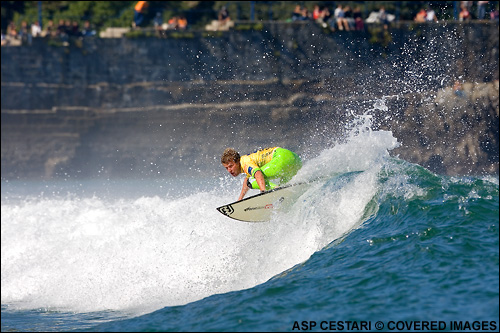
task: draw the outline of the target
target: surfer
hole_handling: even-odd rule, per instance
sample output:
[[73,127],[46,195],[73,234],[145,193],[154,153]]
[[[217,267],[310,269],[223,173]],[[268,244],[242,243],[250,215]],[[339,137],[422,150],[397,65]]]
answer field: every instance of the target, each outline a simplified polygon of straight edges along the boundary
[[[261,192],[274,188],[279,185],[282,185],[289,181],[298,171],[302,165],[300,157],[295,153],[289,150],[279,147],[272,147],[258,150],[251,154],[241,156],[234,148],[226,148],[221,158],[221,163],[231,175],[235,177],[242,173],[246,173],[246,178],[243,184],[242,190],[238,200],[242,199],[250,188],[255,189],[260,189]],[[277,184],[270,181],[270,179],[277,179]]]

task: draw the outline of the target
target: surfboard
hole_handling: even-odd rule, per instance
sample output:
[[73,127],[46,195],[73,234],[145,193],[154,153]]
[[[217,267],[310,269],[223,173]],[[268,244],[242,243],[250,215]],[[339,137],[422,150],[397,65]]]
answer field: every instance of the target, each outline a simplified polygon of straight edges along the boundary
[[266,191],[220,207],[216,208],[222,214],[233,219],[246,222],[266,222],[270,220],[274,212],[278,210],[284,211],[293,205],[301,195],[305,193],[310,186],[316,182],[322,180],[326,180],[338,186],[343,186],[355,176],[363,172],[361,171],[350,171],[348,172],[343,172],[328,176],[324,176],[305,182],[289,184]]
[[290,206],[311,186],[312,182],[303,182],[275,188],[235,202],[216,208],[222,214],[233,219],[246,222],[266,222],[270,220],[274,211],[281,209],[285,209]]

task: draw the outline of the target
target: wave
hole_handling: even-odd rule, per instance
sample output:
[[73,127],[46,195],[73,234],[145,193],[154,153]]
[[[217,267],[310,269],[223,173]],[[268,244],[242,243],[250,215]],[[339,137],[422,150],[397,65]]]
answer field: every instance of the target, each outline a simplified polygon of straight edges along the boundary
[[[126,320],[110,322],[92,328],[97,331],[144,331],[148,330],[169,331],[286,331],[291,330],[294,322],[304,320],[320,321],[332,319],[358,322],[411,321],[416,319],[435,318],[446,322],[468,320],[496,320],[498,316],[498,177],[468,178],[440,177],[419,166],[390,158],[377,175],[377,192],[365,205],[353,205],[354,217],[337,219],[334,207],[325,215],[326,207],[319,205],[319,212],[301,221],[315,226],[314,237],[304,237],[299,240],[323,246],[331,236],[342,235],[313,253],[305,260],[252,288],[212,296],[182,306],[164,307],[154,312]],[[315,193],[330,193],[342,189],[352,197],[350,186],[366,179],[348,176],[328,180],[309,193],[312,198]],[[278,242],[277,247],[293,247],[288,241]],[[359,202],[366,202],[370,196],[363,193]],[[345,223],[344,227],[334,228],[339,221]],[[290,220],[281,215],[280,224]],[[332,200],[330,207],[340,202]],[[297,230],[286,228],[291,234]],[[351,201],[339,193],[343,200]],[[295,210],[300,211],[303,207],[299,205]]]
[[[241,181],[223,177],[212,183],[186,189],[185,179],[168,186],[177,195],[145,195],[138,197],[122,197],[120,193],[110,196],[67,194],[28,196],[9,201],[2,193],[1,238],[2,263],[1,269],[2,303],[13,309],[53,309],[61,311],[91,312],[108,310],[142,314],[165,307],[187,304],[212,295],[247,289],[261,284],[309,260],[314,254],[322,251],[370,221],[370,228],[383,228],[375,222],[378,218],[397,217],[401,206],[409,205],[413,199],[427,196],[431,192],[442,191],[444,200],[461,200],[463,209],[467,209],[467,199],[457,192],[455,183],[462,185],[463,180],[444,180],[422,168],[389,156],[389,151],[399,145],[390,132],[370,130],[369,117],[365,115],[353,129],[347,139],[325,150],[318,156],[307,161],[292,182],[328,176],[308,190],[289,211],[277,213],[270,222],[258,224],[245,223],[228,219],[217,212],[214,208],[236,199]],[[471,189],[467,198],[484,195],[481,191],[490,191],[498,199],[498,179],[495,190],[487,186]],[[367,240],[372,243],[383,242],[385,238],[375,237]],[[362,171],[342,177],[337,176],[353,171]],[[470,180],[474,182],[492,183],[486,180]],[[397,205],[391,202],[392,198],[399,200]]]

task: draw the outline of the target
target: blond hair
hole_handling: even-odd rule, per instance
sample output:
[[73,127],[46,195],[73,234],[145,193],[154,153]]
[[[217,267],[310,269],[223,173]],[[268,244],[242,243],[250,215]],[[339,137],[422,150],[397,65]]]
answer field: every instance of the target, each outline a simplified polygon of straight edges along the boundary
[[221,163],[224,164],[231,162],[233,162],[238,163],[240,160],[240,155],[235,149],[231,148],[226,148],[223,153],[221,159]]

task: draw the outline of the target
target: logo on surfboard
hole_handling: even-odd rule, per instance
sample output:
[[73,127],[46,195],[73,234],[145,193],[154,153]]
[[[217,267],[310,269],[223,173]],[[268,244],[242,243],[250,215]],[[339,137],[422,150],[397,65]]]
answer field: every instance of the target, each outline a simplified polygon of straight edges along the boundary
[[[271,203],[272,204],[267,204],[263,206],[255,207],[248,207],[243,210],[245,211],[257,210],[264,209],[273,209],[274,207],[275,206]],[[286,198],[282,197],[278,199],[277,202],[280,203]]]
[[234,211],[233,207],[230,205],[226,205],[221,207],[220,208],[219,206],[218,211],[227,216],[230,216]]

